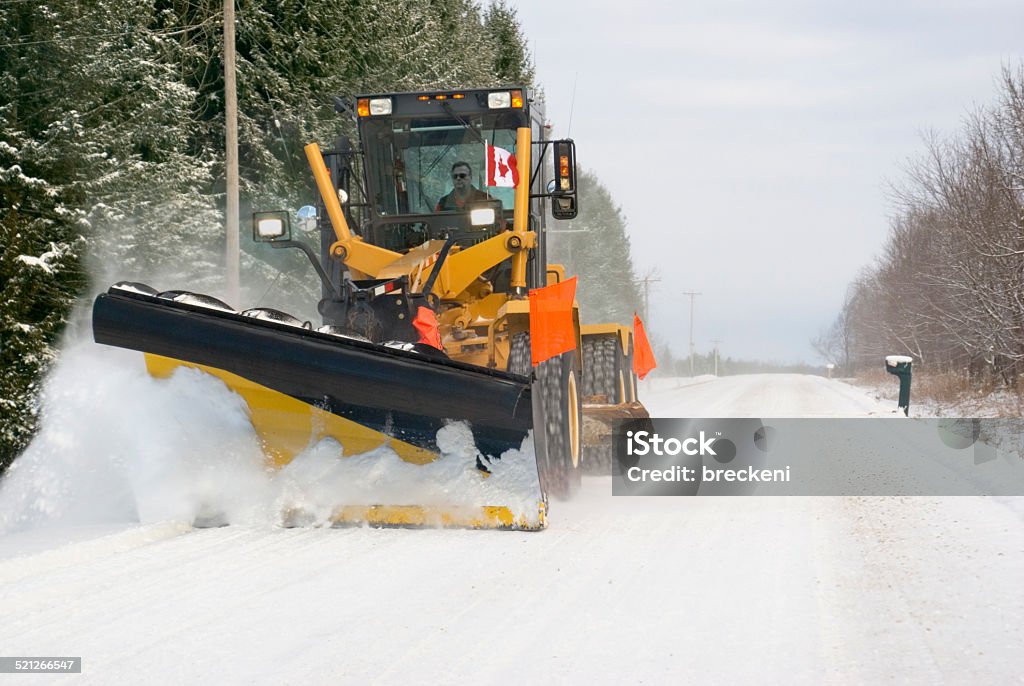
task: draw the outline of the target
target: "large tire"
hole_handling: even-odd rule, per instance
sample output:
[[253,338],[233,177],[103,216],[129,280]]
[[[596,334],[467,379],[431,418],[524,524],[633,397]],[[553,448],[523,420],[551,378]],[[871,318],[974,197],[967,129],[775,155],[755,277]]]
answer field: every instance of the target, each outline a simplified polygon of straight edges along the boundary
[[[589,402],[594,402],[614,404],[619,402],[621,387],[619,380],[620,373],[617,354],[621,354],[616,337],[605,336],[588,336],[583,338],[583,397]],[[585,445],[582,450],[582,465],[585,473],[595,475],[607,475],[611,473],[612,450],[610,445]]]
[[618,346],[615,338],[607,337],[585,337],[583,341],[584,364],[583,371],[583,398],[590,398],[596,396],[603,396],[607,403],[614,404],[618,403],[619,384],[617,382],[618,369],[616,355]]
[[[569,499],[575,494],[581,482],[580,455],[580,439],[582,424],[582,410],[573,353],[569,352],[541,363],[533,372],[532,396],[534,424],[534,440],[541,486],[547,495],[561,499]],[[530,336],[527,332],[514,335],[511,345],[508,371],[528,377],[531,373]]]

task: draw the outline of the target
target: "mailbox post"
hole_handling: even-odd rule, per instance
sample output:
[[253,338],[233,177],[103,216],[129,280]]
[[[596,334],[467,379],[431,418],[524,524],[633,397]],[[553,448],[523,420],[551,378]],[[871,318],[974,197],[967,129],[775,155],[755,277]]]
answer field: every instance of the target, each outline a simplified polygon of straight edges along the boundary
[[885,357],[886,371],[900,378],[900,383],[898,409],[903,409],[905,416],[909,416],[910,393],[912,370],[912,358],[908,356],[898,355],[893,355]]

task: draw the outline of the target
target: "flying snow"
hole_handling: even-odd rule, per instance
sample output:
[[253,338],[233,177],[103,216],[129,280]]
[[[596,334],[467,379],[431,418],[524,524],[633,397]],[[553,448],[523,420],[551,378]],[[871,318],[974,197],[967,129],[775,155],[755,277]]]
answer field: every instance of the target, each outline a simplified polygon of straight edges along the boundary
[[539,489],[531,439],[491,465],[492,474],[485,478],[475,466],[478,452],[467,424],[453,421],[438,432],[439,460],[423,466],[404,462],[386,445],[361,455],[342,458],[342,446],[328,438],[310,446],[281,471],[269,467],[250,422],[245,401],[216,378],[193,369],[181,368],[168,380],[148,376],[141,354],[83,342],[69,347],[46,382],[42,404],[42,430],[0,483],[0,534],[55,525],[136,521],[147,523],[166,521],[268,525],[287,523],[326,525],[333,510],[344,505],[441,505],[458,508],[501,504],[532,523],[537,520]]

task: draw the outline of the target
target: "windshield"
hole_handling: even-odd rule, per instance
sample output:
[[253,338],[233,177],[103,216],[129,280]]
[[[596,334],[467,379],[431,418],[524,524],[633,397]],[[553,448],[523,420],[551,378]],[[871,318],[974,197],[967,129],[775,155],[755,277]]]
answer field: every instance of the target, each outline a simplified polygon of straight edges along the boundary
[[[515,154],[516,123],[506,119],[504,127],[501,114],[483,114],[449,119],[371,120],[364,123],[364,139],[367,145],[369,179],[373,196],[372,204],[379,215],[419,214],[458,209],[452,201],[441,202],[453,191],[453,171],[460,175],[468,173],[469,192],[474,199],[488,197],[501,201],[503,209],[513,209],[514,188],[488,185],[485,162],[485,143]],[[465,185],[466,176],[458,179]]]

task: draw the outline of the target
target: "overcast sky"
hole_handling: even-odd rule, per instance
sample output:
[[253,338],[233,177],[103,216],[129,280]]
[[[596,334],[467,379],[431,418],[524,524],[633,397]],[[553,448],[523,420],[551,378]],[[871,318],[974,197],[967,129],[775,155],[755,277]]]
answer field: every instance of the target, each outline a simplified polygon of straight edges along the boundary
[[689,299],[681,292],[697,290],[694,335],[697,351],[708,351],[718,338],[723,356],[820,363],[809,343],[837,314],[847,286],[881,249],[894,208],[888,186],[901,181],[907,161],[923,152],[922,134],[929,130],[953,134],[971,110],[994,101],[1001,66],[1022,62],[1024,2],[1010,0],[877,2],[715,0],[696,3],[641,0],[512,0],[534,57],[556,134],[576,139],[580,164],[596,172],[620,204],[627,218],[635,263],[642,274],[653,269],[661,282],[652,285],[649,329],[685,357],[689,335]]

